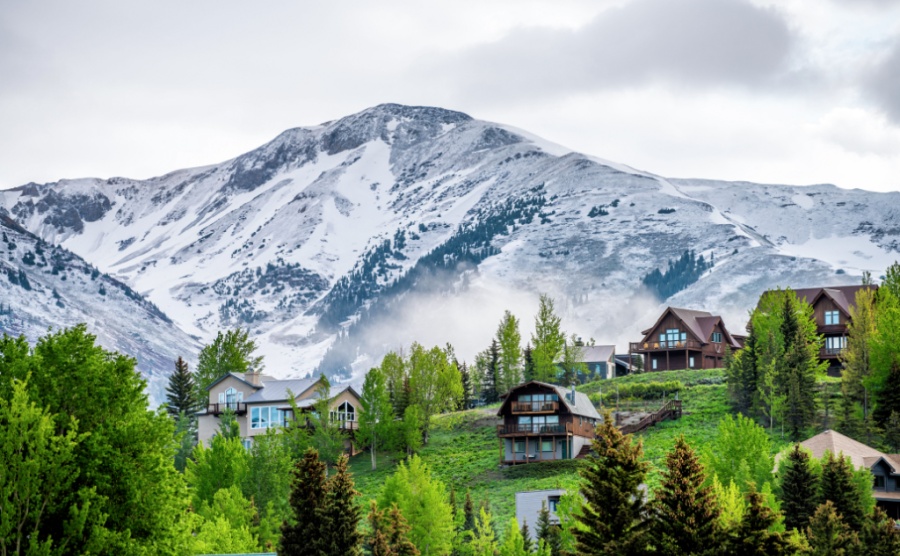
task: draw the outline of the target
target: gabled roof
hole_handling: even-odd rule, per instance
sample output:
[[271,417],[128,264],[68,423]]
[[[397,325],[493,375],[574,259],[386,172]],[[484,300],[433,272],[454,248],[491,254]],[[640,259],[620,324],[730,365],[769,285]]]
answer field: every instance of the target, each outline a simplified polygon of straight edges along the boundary
[[829,429],[800,443],[800,445],[809,449],[816,458],[821,458],[828,450],[834,454],[841,453],[845,456],[850,458],[853,465],[857,468],[870,469],[872,465],[883,459],[892,469],[893,474],[900,474],[900,466],[895,458],[900,459],[900,455],[887,455],[873,448],[837,432]]
[[216,385],[228,378],[231,377],[236,379],[250,387],[256,389],[262,388],[262,386],[253,384],[248,381],[244,378],[234,373],[226,373],[214,381],[204,389],[208,391]]
[[244,399],[244,403],[276,402],[289,400],[288,389],[295,396],[300,395],[319,381],[319,377],[308,377],[300,379],[270,380],[263,383],[261,387],[249,397]]
[[504,401],[498,411],[497,415],[502,415],[514,392],[519,389],[529,385],[539,385],[555,391],[558,395],[561,402],[568,408],[569,412],[575,415],[601,420],[602,419],[591,401],[586,394],[575,391],[574,401],[568,398],[571,392],[566,390],[564,387],[548,383],[537,381],[531,381],[515,386],[503,395]]
[[730,345],[734,348],[740,349],[741,345],[733,339],[727,330],[721,317],[704,311],[672,307],[667,307],[652,327],[642,331],[643,337],[642,342],[651,341],[649,334],[655,330],[670,312],[684,324],[688,331],[699,341],[704,344],[709,343],[710,336],[714,328],[717,324],[721,326]]
[[600,346],[583,346],[580,348],[582,351],[581,362],[604,362],[609,361],[611,357],[615,354],[615,345],[602,345]]
[[812,288],[805,288],[793,290],[798,297],[802,300],[813,306],[823,297],[830,298],[844,315],[849,317],[851,307],[855,307],[855,301],[856,293],[860,290],[869,288],[873,290],[877,290],[878,286],[874,285],[853,285],[849,286],[820,287]]

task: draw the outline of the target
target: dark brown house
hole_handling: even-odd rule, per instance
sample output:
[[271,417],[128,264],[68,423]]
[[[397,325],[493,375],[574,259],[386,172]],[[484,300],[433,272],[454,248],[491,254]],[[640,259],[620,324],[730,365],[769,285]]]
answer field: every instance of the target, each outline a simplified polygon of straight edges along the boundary
[[732,336],[726,328],[722,318],[705,311],[668,307],[652,327],[643,331],[644,337],[640,342],[630,343],[629,353],[636,353],[643,356],[644,369],[648,371],[719,368],[723,366],[726,349],[734,351],[741,348],[740,342]]
[[501,464],[514,464],[575,458],[589,447],[597,424],[601,421],[601,417],[586,394],[547,383],[532,381],[514,387],[503,396],[504,400],[497,414],[503,421],[498,426],[498,435],[501,445]]
[[856,306],[856,295],[858,291],[867,288],[876,290],[878,286],[867,286],[857,285],[846,286],[811,288],[793,290],[799,298],[812,306],[817,327],[817,333],[824,336],[823,346],[820,350],[820,360],[829,362],[832,369],[840,366],[839,356],[847,345],[847,328],[851,319],[850,310]]

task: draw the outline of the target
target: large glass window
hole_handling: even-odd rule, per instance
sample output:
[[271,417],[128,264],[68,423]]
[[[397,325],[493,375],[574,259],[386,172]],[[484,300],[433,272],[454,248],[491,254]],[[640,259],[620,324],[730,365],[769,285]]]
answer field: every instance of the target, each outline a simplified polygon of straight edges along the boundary
[[238,410],[238,404],[243,400],[243,393],[233,388],[228,388],[225,392],[219,394],[219,403],[225,405],[225,407],[234,411]]
[[348,402],[343,402],[337,409],[331,411],[331,417],[332,421],[347,422],[355,421],[355,408]]
[[521,441],[517,440],[516,442],[515,440],[515,452],[518,453],[524,453],[525,451],[525,442],[526,441],[522,440]]
[[277,407],[267,406],[261,407],[251,407],[251,429],[255,429],[278,428],[283,426],[284,422],[284,412]]
[[842,350],[846,348],[846,342],[847,338],[843,336],[834,336],[830,337],[825,337],[825,346],[827,351],[833,352],[837,352]]
[[552,452],[553,450],[553,441],[551,440],[542,440],[541,445],[541,450],[544,452]]
[[824,317],[825,315],[825,325],[836,325],[840,324],[840,318],[839,311],[826,311]]

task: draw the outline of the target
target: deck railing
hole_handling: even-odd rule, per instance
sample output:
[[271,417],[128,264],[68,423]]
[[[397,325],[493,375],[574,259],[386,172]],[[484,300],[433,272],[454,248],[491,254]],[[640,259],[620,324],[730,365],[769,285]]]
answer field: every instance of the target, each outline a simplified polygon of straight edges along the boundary
[[236,414],[241,415],[247,413],[247,408],[246,403],[240,402],[228,402],[224,403],[218,403],[208,404],[207,413],[214,415],[220,415],[227,410],[230,410]]
[[521,413],[556,413],[559,409],[559,403],[551,401],[537,401],[533,402],[512,402],[511,407],[511,411],[516,414]]
[[631,434],[645,429],[657,423],[666,419],[675,419],[680,418],[682,411],[682,404],[681,400],[671,400],[666,403],[657,411],[647,416],[637,423],[632,424],[621,427],[622,434]]
[[514,435],[518,434],[527,435],[549,435],[568,434],[572,432],[572,423],[563,423],[559,424],[524,424],[498,425],[498,435]]
[[838,357],[846,348],[842,347],[836,348],[829,348],[822,348],[821,347],[819,357],[822,358]]
[[702,343],[692,339],[688,339],[681,341],[682,340],[635,342],[630,343],[630,350],[633,352],[646,352],[653,351],[674,350],[689,349],[698,350],[702,349]]

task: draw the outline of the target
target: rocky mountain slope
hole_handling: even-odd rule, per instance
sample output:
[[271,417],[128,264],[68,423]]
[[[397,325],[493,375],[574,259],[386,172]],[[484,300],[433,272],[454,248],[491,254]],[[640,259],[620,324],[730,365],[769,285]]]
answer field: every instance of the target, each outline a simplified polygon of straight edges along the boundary
[[0,210],[0,331],[16,336],[23,335],[33,342],[49,330],[84,322],[104,347],[131,355],[137,359],[137,366],[147,380],[150,396],[157,402],[164,400],[164,389],[176,358],[183,353],[197,353],[197,341],[184,333],[159,309],[125,284],[108,276],[76,255],[63,248],[49,244],[24,229]]
[[[43,240],[64,247],[134,289],[164,311],[182,330],[205,341],[224,327],[248,326],[260,343],[270,373],[285,376],[320,369],[341,376],[365,370],[386,351],[416,339],[430,343],[453,342],[463,359],[486,346],[505,307],[519,314],[527,338],[539,291],[555,296],[567,330],[627,349],[627,340],[652,322],[662,302],[723,313],[732,329],[739,330],[761,291],[771,287],[853,283],[865,269],[878,276],[900,253],[900,196],[825,186],[800,187],[670,179],[570,151],[510,127],[476,120],[462,113],[436,108],[381,105],[321,126],[290,129],[262,147],[224,163],[180,171],[144,181],[121,178],[65,180],[0,192],[0,205],[20,225]],[[668,300],[660,300],[642,286],[643,276],[681,257],[688,250],[713,266]]]

